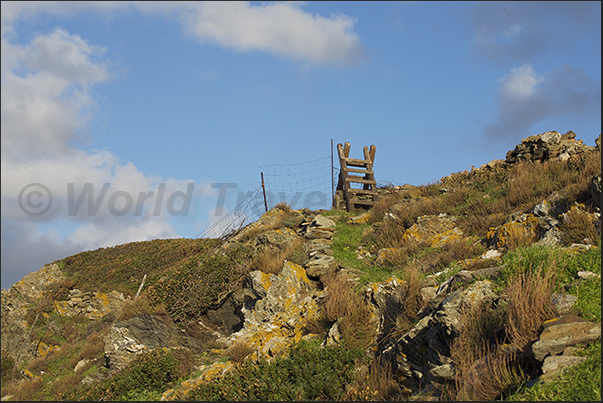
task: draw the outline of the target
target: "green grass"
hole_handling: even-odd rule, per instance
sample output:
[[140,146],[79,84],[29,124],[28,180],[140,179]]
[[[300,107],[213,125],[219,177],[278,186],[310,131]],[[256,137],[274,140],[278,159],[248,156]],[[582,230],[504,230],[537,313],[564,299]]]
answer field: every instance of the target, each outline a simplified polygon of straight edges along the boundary
[[586,348],[584,354],[588,359],[574,366],[567,368],[560,374],[551,379],[546,382],[540,382],[531,388],[523,387],[505,399],[513,401],[548,401],[552,400],[561,401],[601,401],[601,346],[600,341],[592,344]]
[[358,259],[357,250],[361,243],[363,230],[370,226],[367,224],[349,224],[341,222],[337,222],[334,234],[332,247],[333,255],[338,261],[344,265],[359,269],[366,268],[364,262],[360,259]]
[[74,282],[73,286],[84,291],[94,291],[109,292],[116,289],[126,295],[134,295],[144,275],[150,276],[155,274],[164,273],[174,269],[191,259],[204,255],[216,244],[216,240],[198,239],[166,239],[130,243],[78,253],[55,262],[67,277]]
[[[601,275],[601,246],[591,248],[587,251],[576,253],[568,253],[568,249],[557,247],[553,248],[533,245],[525,248],[519,248],[503,256],[502,263],[506,266],[497,282],[498,287],[506,284],[511,277],[522,273],[536,271],[539,267],[556,269],[557,276],[555,292],[568,294],[577,296],[578,298],[573,309],[578,314],[588,320],[597,322],[601,322],[601,278],[577,279],[578,271],[590,271]],[[565,285],[569,285],[569,291],[565,290]]]

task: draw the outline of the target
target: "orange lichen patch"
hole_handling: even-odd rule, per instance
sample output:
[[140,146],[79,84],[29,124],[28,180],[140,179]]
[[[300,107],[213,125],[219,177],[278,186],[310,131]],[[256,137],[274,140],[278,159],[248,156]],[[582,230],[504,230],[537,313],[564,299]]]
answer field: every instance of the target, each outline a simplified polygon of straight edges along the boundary
[[301,266],[295,263],[287,261],[286,263],[285,261],[284,269],[289,269],[293,275],[297,278],[298,281],[306,283],[310,283],[310,281],[308,277],[307,276],[306,270]]
[[457,227],[451,229],[439,234],[433,236],[430,241],[430,247],[440,247],[447,243],[458,241],[462,239],[464,235],[461,229]]
[[497,248],[501,248],[508,247],[510,243],[533,242],[537,239],[538,229],[537,231],[538,219],[532,214],[526,214],[515,220],[504,224],[496,228],[490,228],[486,236],[488,243],[494,243]]
[[54,303],[59,315],[64,316],[71,316],[70,309],[69,311],[68,301],[55,301]]
[[54,351],[58,351],[60,350],[60,346],[56,345],[51,345],[41,342],[40,342],[37,347],[37,355],[40,356],[45,356],[49,354]]
[[272,284],[272,281],[270,280],[271,274],[260,271],[260,280],[262,285],[265,290],[269,290]]
[[348,223],[357,224],[362,224],[367,223],[371,216],[370,212],[368,212],[359,216],[353,217],[348,220]]
[[34,374],[30,371],[27,369],[25,369],[21,371],[22,374],[28,378],[33,380],[37,380],[42,381],[42,377],[39,376]]
[[260,219],[272,218],[273,217],[283,218],[286,214],[286,212],[278,208],[273,208],[262,215]]

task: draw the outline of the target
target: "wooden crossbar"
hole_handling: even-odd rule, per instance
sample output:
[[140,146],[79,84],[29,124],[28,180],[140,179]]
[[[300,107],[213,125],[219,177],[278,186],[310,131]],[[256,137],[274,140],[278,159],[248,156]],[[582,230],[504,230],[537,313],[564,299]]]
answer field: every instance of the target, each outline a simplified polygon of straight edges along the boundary
[[[370,206],[374,205],[377,194],[373,168],[376,149],[376,145],[371,145],[370,148],[366,146],[363,147],[363,159],[349,158],[350,146],[350,142],[344,144],[339,143],[337,147],[341,168],[338,181],[337,190],[342,190],[346,206],[347,211],[355,211],[357,205],[362,206]],[[362,189],[351,188],[351,183],[359,183],[363,185]],[[358,199],[355,195],[361,195],[370,196],[370,199]],[[348,175],[351,173],[361,175]]]

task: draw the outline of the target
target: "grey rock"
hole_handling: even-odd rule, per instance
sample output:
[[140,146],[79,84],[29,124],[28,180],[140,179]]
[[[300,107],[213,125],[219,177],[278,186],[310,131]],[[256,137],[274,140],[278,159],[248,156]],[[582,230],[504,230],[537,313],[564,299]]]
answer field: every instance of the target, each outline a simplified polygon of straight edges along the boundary
[[546,356],[551,355],[557,355],[563,352],[566,347],[581,344],[588,344],[600,338],[601,330],[601,324],[584,321],[583,319],[572,315],[565,315],[545,323],[545,328],[540,335],[538,340],[532,345],[532,350],[537,361],[543,361]]
[[332,239],[333,235],[332,231],[316,229],[311,229],[313,230],[308,230],[303,236],[307,239]]
[[600,207],[601,203],[601,174],[600,174],[593,176],[593,177],[590,184],[590,192],[594,202]]
[[455,379],[455,373],[454,368],[452,365],[448,364],[444,364],[444,365],[437,366],[430,370],[430,373],[433,377],[442,379],[452,381]]
[[555,293],[551,295],[551,299],[555,307],[560,314],[564,314],[569,313],[571,309],[574,305],[577,300],[577,297],[573,295]]
[[321,230],[325,230],[332,231],[336,228],[336,223],[332,220],[324,216],[319,214],[320,215],[316,215],[313,221],[310,226],[311,227],[315,227]]
[[552,356],[546,357],[544,361],[542,366],[542,370],[543,374],[547,375],[551,375],[552,373],[561,371],[564,368],[570,366],[575,365],[585,360],[587,357],[577,356],[569,356],[564,355],[560,356]]

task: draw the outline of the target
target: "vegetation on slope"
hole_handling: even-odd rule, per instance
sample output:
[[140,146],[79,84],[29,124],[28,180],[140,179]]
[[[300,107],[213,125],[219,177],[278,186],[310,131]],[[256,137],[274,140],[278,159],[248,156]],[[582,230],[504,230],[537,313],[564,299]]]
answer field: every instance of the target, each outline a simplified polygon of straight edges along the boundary
[[[572,313],[594,322],[601,321],[601,278],[575,280],[579,270],[601,274],[600,235],[591,217],[594,207],[588,204],[590,178],[601,171],[601,153],[597,150],[562,161],[552,160],[537,164],[525,163],[455,173],[435,183],[420,186],[423,197],[407,200],[394,193],[382,199],[369,213],[367,223],[349,223],[352,214],[341,211],[324,212],[337,222],[332,249],[339,264],[358,271],[361,286],[395,275],[408,283],[405,305],[389,337],[403,334],[413,326],[423,305],[419,290],[428,277],[449,269],[436,277],[438,284],[464,267],[478,270],[479,266],[462,266],[487,250],[485,240],[488,229],[502,225],[511,213],[525,213],[555,192],[563,199],[583,204],[582,210],[574,210],[560,226],[567,246],[588,239],[595,247],[585,251],[569,253],[567,248],[535,246],[530,238],[507,244],[500,265],[505,268],[495,282],[503,302],[464,313],[465,332],[455,340],[452,353],[458,366],[457,384],[445,396],[450,399],[476,400],[600,400],[600,342],[594,343],[583,352],[589,359],[559,374],[553,382],[529,385],[521,349],[533,340],[543,322],[556,314],[550,303],[551,292],[577,296]],[[103,337],[113,322],[144,313],[158,313],[182,324],[215,305],[248,272],[264,266],[278,271],[284,260],[301,260],[300,244],[285,251],[256,252],[242,243],[222,254],[213,254],[220,241],[200,239],[169,239],[127,244],[77,254],[57,262],[69,280],[55,285],[41,302],[28,310],[27,323],[39,345],[61,345],[18,367],[4,356],[2,360],[2,395],[11,394],[14,400],[148,400],[158,400],[162,392],[195,376],[195,365],[223,360],[240,361],[229,375],[215,379],[193,390],[190,399],[263,400],[373,400],[399,397],[389,367],[361,350],[373,335],[365,333],[367,321],[355,292],[332,281],[333,296],[325,300],[325,318],[314,324],[316,333],[326,334],[329,325],[341,318],[344,343],[336,348],[321,348],[311,343],[300,343],[285,356],[270,362],[242,360],[246,353],[234,360],[234,352],[214,353],[210,349],[181,355],[177,350],[158,350],[141,356],[124,370],[83,388],[80,382],[88,375],[103,372]],[[148,279],[141,299],[98,321],[58,316],[52,301],[66,299],[69,289],[117,291],[133,297],[145,273]],[[465,237],[438,247],[405,239],[401,236],[423,215],[445,213],[455,217]],[[374,255],[383,248],[393,249],[378,266],[373,258],[359,258],[359,249]],[[472,367],[482,359],[490,363],[478,376],[469,376]],[[90,361],[76,374],[73,367],[84,358]],[[19,370],[33,375],[18,383]],[[401,204],[393,217],[387,215],[396,204]],[[518,346],[518,350],[509,355],[508,345]],[[287,216],[275,226],[285,225]]]

